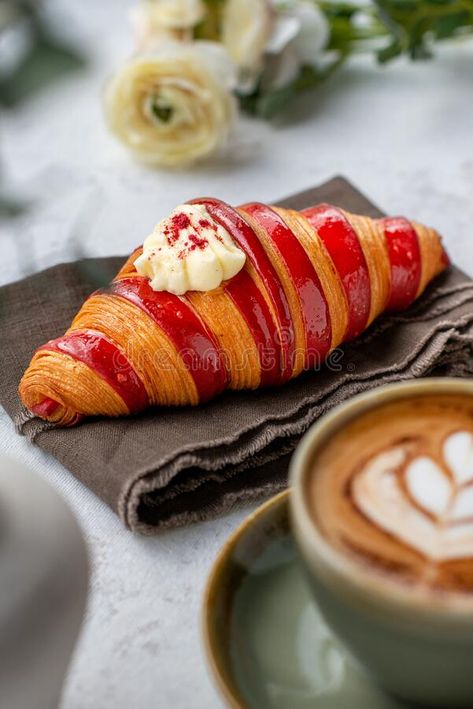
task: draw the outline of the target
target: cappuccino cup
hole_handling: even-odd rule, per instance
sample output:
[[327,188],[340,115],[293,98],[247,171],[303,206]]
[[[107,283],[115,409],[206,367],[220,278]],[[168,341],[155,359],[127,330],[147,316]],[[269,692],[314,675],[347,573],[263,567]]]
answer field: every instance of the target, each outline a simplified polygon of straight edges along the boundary
[[329,626],[376,683],[395,696],[426,707],[473,707],[473,381],[443,378],[409,382],[382,387],[355,398],[331,412],[311,428],[300,443],[291,463],[291,517],[293,530],[312,593]]

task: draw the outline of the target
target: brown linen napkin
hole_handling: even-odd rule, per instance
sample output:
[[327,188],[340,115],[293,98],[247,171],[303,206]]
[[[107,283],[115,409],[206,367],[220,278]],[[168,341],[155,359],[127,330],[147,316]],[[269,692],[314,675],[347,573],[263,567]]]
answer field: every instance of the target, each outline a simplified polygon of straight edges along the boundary
[[[309,373],[281,388],[248,392],[230,392],[199,408],[156,409],[135,417],[114,420],[92,419],[72,429],[56,429],[31,416],[21,405],[16,391],[19,380],[36,346],[64,332],[85,297],[95,289],[94,268],[111,280],[124,258],[105,258],[79,263],[61,264],[0,289],[0,343],[3,361],[0,371],[0,401],[19,429],[36,444],[53,455],[79,479],[110,505],[130,529],[151,535],[161,528],[182,525],[216,516],[248,500],[275,493],[285,485],[289,455],[308,426],[330,408],[354,395],[385,383],[434,374],[468,376],[473,374],[473,281],[454,268],[439,278],[425,296],[406,313],[382,319],[356,342],[336,351],[320,372]],[[281,206],[300,209],[325,200],[347,209],[376,217],[382,214],[345,180],[340,178],[282,201]]]

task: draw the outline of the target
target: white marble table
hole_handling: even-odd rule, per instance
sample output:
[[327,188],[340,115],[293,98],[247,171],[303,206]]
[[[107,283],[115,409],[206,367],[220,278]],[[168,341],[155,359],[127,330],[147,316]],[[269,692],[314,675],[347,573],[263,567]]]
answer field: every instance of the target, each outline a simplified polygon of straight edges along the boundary
[[[200,194],[213,194],[234,203],[255,199],[271,200],[314,185],[336,174],[346,175],[388,212],[402,212],[437,226],[444,234],[449,250],[458,264],[473,274],[472,224],[473,220],[473,44],[440,51],[437,62],[409,66],[403,61],[380,71],[367,60],[357,60],[317,94],[300,101],[289,118],[274,126],[248,121],[241,122],[230,159],[184,172],[154,172],[132,163],[107,134],[102,121],[100,94],[107,73],[130,51],[126,0],[83,0],[79,3],[56,0],[47,4],[60,26],[90,55],[90,72],[46,92],[17,112],[2,117],[0,153],[8,180],[34,201],[30,212],[1,233],[0,283],[17,279],[26,271],[74,258],[77,238],[84,253],[99,255],[125,253],[142,240],[154,223],[179,202]],[[147,709],[155,707],[206,709],[222,706],[206,673],[199,635],[199,615],[202,589],[210,566],[220,545],[243,517],[245,510],[215,521],[145,539],[126,532],[112,512],[56,462],[17,436],[4,411],[0,415],[0,449],[27,463],[61,492],[78,516],[89,545],[93,567],[89,607],[83,634],[66,684],[62,709]]]

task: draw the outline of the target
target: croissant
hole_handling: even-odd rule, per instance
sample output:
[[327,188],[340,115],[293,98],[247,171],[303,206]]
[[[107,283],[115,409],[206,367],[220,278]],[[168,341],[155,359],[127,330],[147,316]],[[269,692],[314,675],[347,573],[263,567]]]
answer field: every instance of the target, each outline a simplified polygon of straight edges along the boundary
[[[234,245],[244,253],[244,265],[238,273],[210,290],[189,290],[181,295],[153,288],[153,281],[136,270],[143,248],[136,249],[107,288],[97,291],[86,300],[65,335],[38,347],[18,387],[23,404],[36,415],[58,425],[72,425],[85,416],[118,416],[137,413],[152,405],[195,405],[213,398],[226,389],[250,389],[278,385],[320,365],[335,347],[360,335],[382,312],[406,309],[425,289],[429,282],[450,264],[437,231],[401,217],[376,219],[352,214],[325,203],[299,212],[252,202],[236,209],[217,199],[207,198],[189,202],[205,211],[205,228],[224,229]],[[191,248],[201,248],[205,240],[195,234]],[[179,210],[174,213],[174,227],[179,224]]]

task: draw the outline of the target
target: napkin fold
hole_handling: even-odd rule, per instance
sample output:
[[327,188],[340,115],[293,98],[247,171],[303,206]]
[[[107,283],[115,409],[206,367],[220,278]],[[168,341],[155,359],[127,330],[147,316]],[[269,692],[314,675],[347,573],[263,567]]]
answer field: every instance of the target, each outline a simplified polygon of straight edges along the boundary
[[[251,392],[227,392],[215,400],[195,408],[160,408],[122,419],[93,419],[71,429],[58,429],[32,416],[19,402],[17,385],[36,347],[66,330],[85,297],[97,287],[97,273],[103,281],[112,279],[125,258],[115,257],[60,264],[0,289],[0,345],[3,361],[0,370],[0,401],[22,434],[53,456],[116,511],[127,528],[144,534],[217,516],[241,504],[276,492],[286,485],[289,457],[304,431],[325,412],[354,395],[386,383],[431,375],[469,376],[473,375],[473,281],[454,267],[440,277],[408,312],[383,318],[355,342],[336,350],[319,372],[308,373],[282,387]],[[280,206],[301,209],[320,202],[330,202],[353,212],[378,217],[382,213],[343,178],[336,178],[325,184],[281,201]]]

